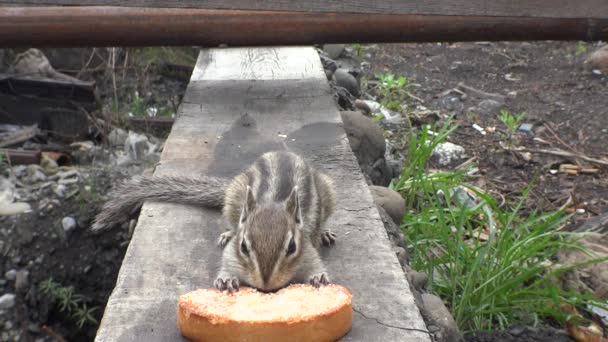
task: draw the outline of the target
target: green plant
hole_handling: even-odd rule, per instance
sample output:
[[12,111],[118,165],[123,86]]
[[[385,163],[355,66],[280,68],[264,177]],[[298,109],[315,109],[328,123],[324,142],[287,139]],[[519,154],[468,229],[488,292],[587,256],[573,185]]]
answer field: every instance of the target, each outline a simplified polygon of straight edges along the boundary
[[417,202],[421,195],[435,192],[439,186],[455,186],[461,183],[465,177],[463,171],[444,171],[429,173],[427,171],[428,162],[437,146],[446,141],[447,137],[459,127],[452,124],[452,118],[450,118],[440,127],[426,126],[422,126],[419,133],[411,129],[407,145],[408,153],[399,180],[389,185],[390,188],[401,193],[405,200],[408,207],[416,210],[422,202]]
[[[558,306],[565,302],[580,306],[589,304],[606,307],[590,295],[563,291],[553,280],[570,270],[583,264],[567,267],[550,266],[558,252],[568,249],[583,249],[575,240],[581,235],[563,232],[557,229],[570,217],[561,212],[521,214],[521,209],[529,190],[525,192],[513,209],[499,206],[492,197],[463,183],[465,178],[463,172],[443,172],[429,173],[427,169],[428,161],[435,147],[444,141],[455,128],[449,121],[432,134],[427,126],[419,132],[410,134],[407,159],[400,179],[389,186],[402,194],[409,209],[404,215],[401,226],[406,237],[412,269],[430,274],[430,291],[437,294],[446,302],[460,329],[464,332],[503,329],[514,323],[534,324],[545,317],[563,322],[567,315]],[[465,203],[457,193],[457,189],[466,192],[467,199],[476,198]],[[597,259],[587,263],[604,261]]]
[[377,74],[376,77],[380,82],[378,89],[382,105],[387,108],[394,111],[400,111],[402,110],[401,106],[405,99],[406,94],[410,85],[406,77],[404,76],[395,77],[395,75],[391,73],[386,73],[384,74]]
[[[406,213],[402,225],[407,241],[411,243],[411,261],[413,269],[427,271],[431,276],[431,290],[444,299],[461,330],[465,332],[504,329],[515,323],[536,324],[540,319],[548,318],[563,322],[567,316],[558,307],[564,302],[582,306],[588,304],[598,305],[600,301],[588,295],[564,291],[553,280],[573,267],[561,267],[551,268],[549,261],[555,258],[558,252],[569,249],[582,249],[575,241],[577,237],[574,233],[561,232],[556,229],[570,217],[561,212],[541,213],[534,212],[524,218],[518,214],[524,199],[511,211],[502,211],[490,196],[476,191],[481,203],[473,208],[453,205],[448,195],[443,198],[427,196],[421,210],[414,214]],[[449,194],[447,187],[442,194]],[[487,235],[481,235],[485,229]]]
[[361,57],[363,54],[365,50],[365,46],[359,43],[354,43],[351,45],[353,49],[354,50],[357,57]]
[[6,175],[8,170],[10,166],[8,162],[8,159],[5,153],[6,152],[0,151],[0,176],[2,175]]
[[588,50],[588,46],[586,42],[582,41],[578,41],[577,43],[575,55],[578,56],[585,54]]
[[74,289],[71,285],[66,287],[56,282],[51,277],[39,284],[39,288],[42,293],[50,298],[58,307],[60,312],[66,312],[75,322],[79,329],[83,327],[86,324],[98,325],[98,323],[93,314],[98,308],[96,307],[89,307],[87,304],[88,299],[83,295],[75,293]]
[[138,92],[136,90],[134,93],[133,99],[129,106],[129,116],[137,117],[141,117],[146,116],[147,112],[147,108],[145,104],[144,98],[140,97]]
[[521,122],[525,117],[526,113],[524,112],[521,113],[516,116],[512,114],[507,110],[504,109],[500,111],[500,115],[499,118],[502,123],[507,127],[511,134],[515,133],[517,130]]

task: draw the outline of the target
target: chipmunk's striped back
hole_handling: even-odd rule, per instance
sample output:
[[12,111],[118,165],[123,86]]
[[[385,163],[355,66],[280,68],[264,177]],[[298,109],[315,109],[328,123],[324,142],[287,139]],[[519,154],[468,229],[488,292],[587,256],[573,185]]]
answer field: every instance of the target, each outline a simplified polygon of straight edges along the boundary
[[298,196],[301,212],[306,228],[312,231],[318,230],[335,209],[335,193],[333,187],[333,183],[330,178],[314,169],[302,158],[294,153],[283,151],[264,153],[247,169],[233,180],[226,189],[225,198],[225,204],[223,210],[224,215],[233,227],[237,226],[248,185],[252,189],[257,205],[261,206],[266,204],[283,202],[287,199],[294,187],[298,187]]

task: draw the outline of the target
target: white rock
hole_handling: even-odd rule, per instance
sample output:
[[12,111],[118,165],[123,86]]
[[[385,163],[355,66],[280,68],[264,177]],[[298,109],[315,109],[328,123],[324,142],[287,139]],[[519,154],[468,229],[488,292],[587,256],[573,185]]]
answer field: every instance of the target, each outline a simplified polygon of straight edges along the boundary
[[29,212],[31,211],[31,207],[28,203],[22,202],[16,202],[14,203],[6,203],[0,204],[0,216],[6,216],[24,213]]
[[76,226],[77,224],[75,219],[71,217],[64,217],[62,220],[62,225],[65,232],[68,233],[73,230]]
[[151,145],[145,135],[141,134],[131,131],[130,130],[124,146],[125,152],[131,160],[142,160],[145,156],[151,149]]
[[120,146],[123,146],[128,136],[128,134],[125,130],[118,128],[114,128],[108,135],[108,141],[112,147]]
[[465,158],[466,154],[465,149],[461,146],[454,144],[450,142],[446,142],[438,145],[433,151],[432,156],[438,158],[439,165],[445,166],[449,165],[453,161],[459,160]]
[[5,273],[5,278],[10,281],[12,281],[16,279],[17,271],[14,269],[12,269],[6,272]]
[[2,310],[11,309],[15,304],[15,295],[10,293],[7,293],[1,296],[0,297],[0,309]]

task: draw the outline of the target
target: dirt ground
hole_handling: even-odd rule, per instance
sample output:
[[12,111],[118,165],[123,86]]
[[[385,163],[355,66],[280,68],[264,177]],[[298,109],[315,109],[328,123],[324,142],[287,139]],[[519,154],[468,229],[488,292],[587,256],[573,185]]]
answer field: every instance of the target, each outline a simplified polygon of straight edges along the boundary
[[[428,44],[388,44],[369,49],[370,75],[387,72],[406,76],[413,85],[409,92],[425,102],[409,99],[412,106],[421,105],[445,115],[456,114],[455,121],[461,127],[447,140],[465,148],[468,157],[474,157],[481,171],[476,183],[486,189],[510,198],[516,198],[531,181],[537,182],[526,205],[531,208],[558,209],[572,197],[571,209],[584,209],[584,213],[576,216],[570,221],[573,226],[579,225],[589,218],[607,212],[608,179],[605,166],[576,159],[538,153],[525,155],[507,150],[500,146],[521,146],[532,149],[558,149],[595,158],[607,158],[608,152],[608,76],[595,74],[583,64],[585,59],[595,48],[589,44],[583,48],[575,42],[515,42],[481,43]],[[506,138],[505,127],[498,118],[498,113],[475,110],[474,114],[469,114],[467,109],[478,106],[483,97],[469,95],[464,100],[458,92],[445,93],[460,83],[490,93],[505,96],[504,108],[514,114],[526,112],[523,122],[533,124],[532,132],[518,133],[510,140]],[[548,170],[565,163],[600,169],[598,173],[571,175],[561,173],[553,174]],[[482,127],[496,127],[496,133],[483,136],[471,127],[475,123]]]

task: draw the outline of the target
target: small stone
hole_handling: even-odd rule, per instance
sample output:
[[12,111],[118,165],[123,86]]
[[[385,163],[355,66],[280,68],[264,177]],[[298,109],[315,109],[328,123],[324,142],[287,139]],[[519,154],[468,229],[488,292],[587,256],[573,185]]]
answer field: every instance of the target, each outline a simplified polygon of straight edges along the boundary
[[422,296],[423,306],[421,312],[426,319],[427,324],[432,324],[439,327],[445,341],[462,341],[462,336],[458,328],[454,319],[441,299],[434,295],[427,293],[423,293]]
[[71,217],[64,217],[62,220],[62,226],[65,232],[68,233],[72,231],[72,230],[76,228],[77,224],[75,219]]
[[402,247],[401,247],[398,246],[393,249],[397,256],[398,260],[402,266],[406,265],[408,260],[407,251]]
[[55,195],[59,198],[63,198],[66,196],[67,190],[68,190],[66,185],[64,184],[58,184],[54,187],[53,191]]
[[443,142],[445,143],[438,144],[432,153],[432,157],[437,158],[439,165],[444,166],[449,166],[454,162],[465,158],[466,154],[465,150],[462,146],[454,144],[450,142]]
[[27,328],[28,332],[35,334],[40,333],[40,329],[38,325],[38,324],[33,323],[29,323]]
[[524,123],[519,126],[518,131],[527,133],[532,131],[533,125],[528,123]]
[[143,159],[150,149],[150,144],[146,136],[135,132],[130,131],[124,145],[124,149],[126,154],[130,159],[135,161]]
[[490,99],[486,99],[478,103],[477,108],[478,115],[479,114],[489,116],[497,115],[502,107],[503,107],[503,103],[500,102],[495,100]]
[[14,175],[18,178],[21,178],[27,175],[27,166],[25,165],[18,165],[14,167],[13,166],[13,171]]
[[27,176],[29,181],[33,183],[44,181],[45,181],[47,177],[46,177],[41,166],[33,164],[27,166]]
[[595,74],[608,74],[608,45],[605,45],[592,53],[587,59],[586,61],[594,70],[592,71],[599,71]]
[[340,68],[335,71],[333,76],[337,85],[346,89],[353,96],[357,98],[360,96],[360,87],[358,82],[356,78],[347,71],[349,70]]
[[112,147],[115,147],[124,146],[126,140],[128,136],[128,133],[124,130],[119,128],[115,128],[109,133],[107,138],[109,143]]
[[53,175],[57,173],[59,168],[59,167],[56,161],[48,156],[48,155],[43,153],[42,156],[40,164],[45,171],[47,175]]
[[17,275],[17,271],[14,269],[8,270],[10,271],[5,272],[5,278],[10,281],[11,281],[15,280]]
[[323,49],[331,59],[337,59],[341,56],[345,49],[345,45],[343,44],[324,44]]
[[1,334],[2,340],[4,342],[8,342],[10,339],[10,334],[9,336],[8,332],[2,332],[2,336]]
[[4,329],[7,331],[13,328],[13,322],[9,320],[4,323]]
[[0,310],[4,310],[11,309],[15,304],[15,295],[10,293],[3,294],[5,295],[0,296]]
[[393,220],[397,225],[401,224],[402,219],[405,212],[405,201],[401,195],[397,192],[386,187],[376,186],[369,186],[370,190],[376,204],[382,207]]
[[516,337],[521,335],[522,334],[526,331],[526,328],[523,326],[518,325],[511,327],[508,331],[509,334]]
[[0,216],[7,216],[19,214],[29,212],[31,211],[31,207],[28,203],[22,202],[17,202],[15,203],[3,203],[0,207]]
[[87,265],[83,270],[83,271],[85,274],[89,272],[92,268],[92,266],[91,265]]

